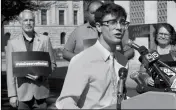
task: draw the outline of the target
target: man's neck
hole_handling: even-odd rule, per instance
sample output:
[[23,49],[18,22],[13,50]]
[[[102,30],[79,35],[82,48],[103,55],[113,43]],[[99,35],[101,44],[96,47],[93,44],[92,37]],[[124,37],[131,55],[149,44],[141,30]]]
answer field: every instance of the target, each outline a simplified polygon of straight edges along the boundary
[[99,40],[100,44],[110,52],[115,52],[116,48],[116,45],[114,44],[109,44],[102,39],[100,38]]
[[30,41],[31,40],[32,40],[34,36],[34,32],[24,32],[23,30],[23,34],[26,39]]
[[27,32],[26,34],[28,37],[33,38],[34,36],[34,32]]

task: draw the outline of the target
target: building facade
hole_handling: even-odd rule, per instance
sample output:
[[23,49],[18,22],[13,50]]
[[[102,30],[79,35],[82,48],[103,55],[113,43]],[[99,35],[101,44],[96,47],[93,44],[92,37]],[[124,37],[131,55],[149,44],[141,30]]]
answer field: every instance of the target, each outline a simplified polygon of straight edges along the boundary
[[174,26],[175,30],[176,28],[176,14],[173,14],[173,12],[176,12],[176,2],[172,1],[166,1],[162,0],[152,1],[135,0],[133,1],[115,1],[113,2],[122,6],[126,9],[128,16],[128,18],[126,18],[130,21],[130,25],[148,24],[163,23],[169,23]]
[[[43,7],[41,10],[34,12],[36,16],[35,21],[36,19],[36,28],[37,32],[42,33],[46,32],[51,39],[51,40],[53,48],[61,48],[63,47],[72,31],[78,26],[84,23],[86,13],[85,12],[86,10],[84,5],[85,1],[80,0],[71,1],[73,0],[68,0],[66,1],[47,1],[52,3],[51,4],[51,5],[47,7]],[[173,14],[173,12],[176,12],[176,3],[173,1],[136,1],[122,1],[110,0],[111,3],[112,1],[113,2],[122,6],[126,9],[128,15],[127,20],[130,21],[130,25],[136,25],[149,24],[165,22],[172,24],[176,30],[176,14]],[[17,36],[21,32],[19,23],[17,22],[12,22],[8,24],[10,25],[5,25],[4,28],[4,34],[9,33],[13,36]],[[108,2],[110,1],[107,0],[103,2]],[[3,36],[2,38],[2,42],[3,40]],[[141,29],[136,29],[139,30]]]
[[[62,48],[71,33],[75,28],[76,27],[84,23],[83,0],[77,1],[73,1],[67,0],[69,1],[50,1],[51,3],[51,5],[47,7],[41,7],[41,10],[34,12],[35,16],[36,25],[35,30],[41,34],[45,33],[46,34],[50,37],[53,48]],[[9,33],[14,37],[19,35],[21,33],[21,29],[20,25],[18,21],[13,21],[15,22],[10,22],[9,24],[4,26],[4,34]]]

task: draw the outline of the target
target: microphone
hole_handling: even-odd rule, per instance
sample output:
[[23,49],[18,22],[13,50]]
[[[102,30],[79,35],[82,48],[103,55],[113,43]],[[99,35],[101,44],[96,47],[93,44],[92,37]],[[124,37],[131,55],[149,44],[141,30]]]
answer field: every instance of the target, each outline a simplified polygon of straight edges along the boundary
[[139,61],[145,65],[143,66],[147,69],[152,66],[155,70],[157,73],[158,74],[160,75],[166,84],[167,84],[170,88],[171,84],[169,80],[162,72],[159,68],[157,63],[156,63],[157,61],[160,62],[162,61],[159,61],[159,58],[160,56],[157,51],[155,51],[149,52],[147,48],[144,46],[139,46],[132,41],[130,40],[128,40],[128,45],[137,50],[141,55],[139,58]]
[[118,74],[119,72],[119,78],[120,78],[118,82],[117,93],[117,104],[116,108],[117,110],[121,110],[121,101],[124,99],[126,99],[126,91],[125,82],[127,77],[128,71],[126,68],[122,67],[121,69],[120,67]]
[[132,47],[137,50],[138,50],[140,46],[136,44],[131,40],[129,39],[127,43],[127,45],[131,46]]
[[128,71],[126,68],[123,67],[119,69],[119,76],[120,80],[118,82],[118,89],[117,94],[122,95],[124,94],[125,82],[127,77]]
[[149,53],[148,49],[144,46],[140,46],[135,43],[131,40],[128,40],[127,46],[128,45],[133,48],[137,50],[141,55],[145,55]]

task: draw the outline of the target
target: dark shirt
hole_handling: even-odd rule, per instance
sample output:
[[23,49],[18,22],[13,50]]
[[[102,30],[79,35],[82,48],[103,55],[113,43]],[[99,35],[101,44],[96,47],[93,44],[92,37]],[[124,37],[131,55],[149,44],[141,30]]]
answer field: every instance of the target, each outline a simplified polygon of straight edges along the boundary
[[28,41],[23,35],[25,43],[27,51],[32,51],[33,47],[34,36],[31,41]]

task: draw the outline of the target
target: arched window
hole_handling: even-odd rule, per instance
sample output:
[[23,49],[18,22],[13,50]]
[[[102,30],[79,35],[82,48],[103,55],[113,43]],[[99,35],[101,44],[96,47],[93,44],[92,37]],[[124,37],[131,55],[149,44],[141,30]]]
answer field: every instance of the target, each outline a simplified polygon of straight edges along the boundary
[[62,32],[60,36],[61,41],[60,39],[61,43],[60,41],[61,44],[65,44],[65,37],[66,33],[64,32]]
[[45,32],[42,34],[48,36],[48,32]]

